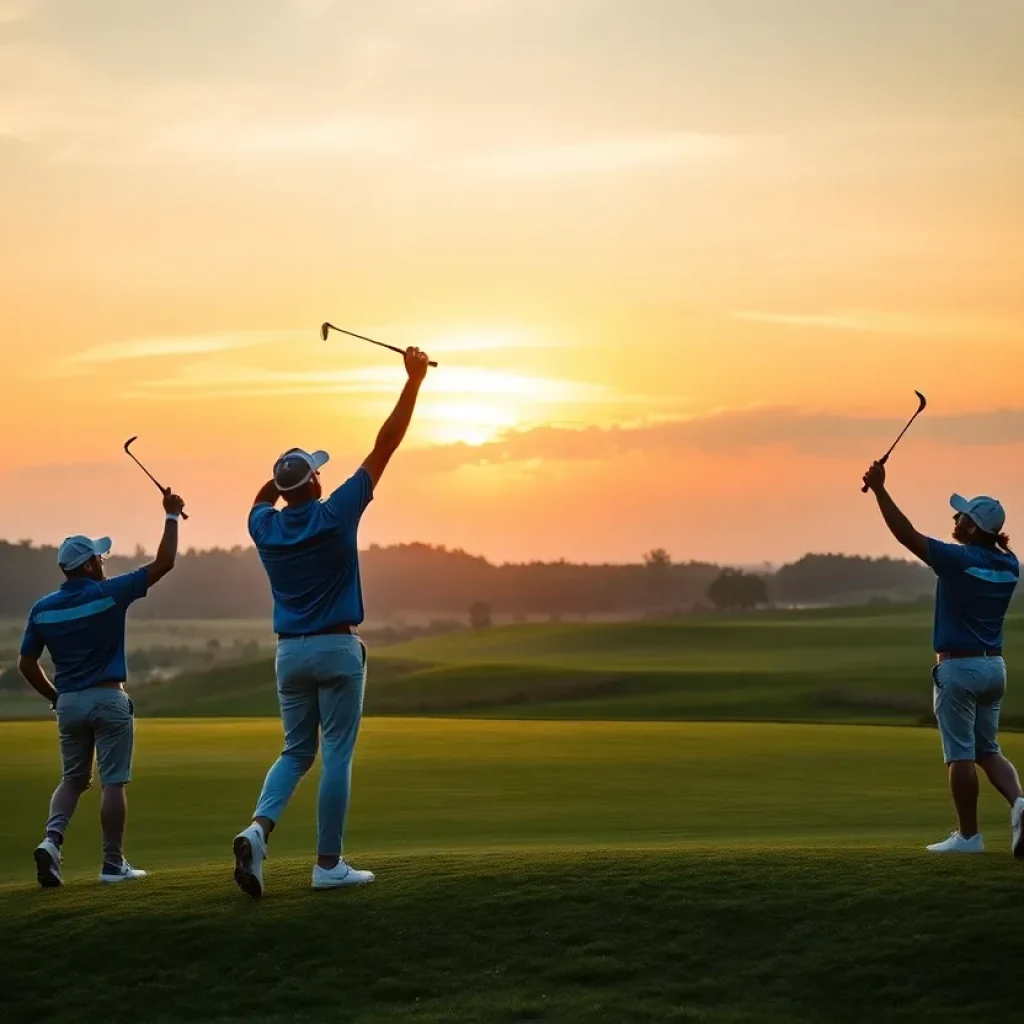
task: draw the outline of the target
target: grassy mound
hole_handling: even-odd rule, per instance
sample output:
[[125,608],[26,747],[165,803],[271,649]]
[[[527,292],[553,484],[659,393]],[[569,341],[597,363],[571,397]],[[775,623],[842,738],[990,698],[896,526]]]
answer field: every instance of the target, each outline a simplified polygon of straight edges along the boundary
[[1019,1018],[1019,964],[1024,948],[1016,907],[1022,880],[1018,866],[1003,858],[943,858],[881,853],[706,851],[566,852],[420,856],[377,861],[378,882],[358,892],[312,893],[306,862],[272,862],[269,894],[257,904],[236,893],[226,864],[174,872],[128,887],[80,887],[44,892],[0,889],[0,919],[17,941],[6,945],[2,961],[5,1022],[69,1019],[123,1022],[344,1020],[353,1022],[590,1021],[820,1022],[1009,1020]]
[[[363,723],[347,842],[353,863],[379,872],[376,884],[358,892],[314,893],[309,888],[316,801],[315,774],[301,785],[272,839],[265,900],[247,901],[231,882],[231,836],[245,822],[280,741],[280,722],[265,719],[139,720],[127,854],[152,877],[133,885],[100,888],[97,793],[86,794],[67,837],[65,889],[38,890],[31,858],[59,770],[53,723],[0,724],[0,775],[5,781],[0,843],[0,1019],[7,1022],[82,1021],[474,1021],[906,1022],[1017,1019],[1021,938],[1016,922],[1024,869],[1008,856],[1007,808],[987,787],[982,794],[982,820],[991,855],[942,859],[923,852],[923,844],[944,835],[950,816],[936,734],[921,729],[756,723],[532,722],[378,718]],[[1024,737],[1009,736],[1006,751],[1024,761]]]
[[[443,715],[514,718],[671,719],[837,721],[913,724],[930,721],[930,611],[917,607],[765,613],[741,618],[693,618],[662,622],[526,625],[444,635],[372,653],[366,709],[368,715]],[[277,713],[271,662],[231,666],[134,691],[140,712],[151,715],[264,715]],[[1024,618],[1013,617],[1007,629],[1011,669],[1024,653]],[[1024,690],[1011,686],[1004,709],[1005,725],[1024,724]]]

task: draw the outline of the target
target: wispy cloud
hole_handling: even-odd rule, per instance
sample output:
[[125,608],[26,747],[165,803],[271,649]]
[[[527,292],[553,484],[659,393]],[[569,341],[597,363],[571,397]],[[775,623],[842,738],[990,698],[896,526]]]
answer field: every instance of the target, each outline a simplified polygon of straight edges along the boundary
[[865,318],[863,314],[813,313],[780,313],[754,310],[752,311],[738,311],[733,314],[734,319],[783,326],[832,329],[875,332],[882,329],[877,318]]
[[335,0],[289,0],[290,5],[302,18],[310,20],[319,20],[332,10],[335,5]]
[[649,167],[678,165],[683,163],[707,161],[735,151],[736,141],[726,137],[683,132],[674,132],[659,135],[591,140],[552,146],[532,146],[494,150],[470,158],[468,164],[470,171],[481,175],[508,178],[539,178],[586,173],[602,173]]
[[428,324],[386,324],[364,328],[356,327],[354,330],[398,347],[417,346],[432,355],[538,349],[553,347],[565,348],[572,343],[562,337],[552,339],[540,331],[523,328],[486,325],[464,326],[447,329]]
[[91,364],[102,364],[153,358],[217,353],[305,339],[301,331],[273,331],[269,332],[230,332],[195,335],[151,337],[114,342],[92,347],[73,354],[64,361],[67,365],[80,367]]
[[[780,312],[756,310],[743,310],[732,313],[734,319],[776,326],[812,329],[935,337],[967,337],[983,332],[989,335],[1000,329],[1000,325],[983,316],[943,313],[907,313],[877,310],[860,310],[817,312]],[[1006,330],[1017,330],[1017,325],[1007,324]]]
[[278,153],[299,156],[312,153],[340,155],[394,156],[402,152],[417,133],[413,127],[387,118],[345,114],[320,118],[264,115],[258,119],[248,118],[237,110],[224,109],[211,111],[201,116],[189,116],[152,134],[147,148],[140,150],[141,156],[158,154],[244,156]]
[[[774,447],[786,447],[798,455],[816,457],[869,457],[889,442],[902,424],[889,418],[835,414],[808,409],[767,407],[724,411],[706,416],[630,425],[577,428],[551,426],[505,432],[495,439],[480,445],[458,444],[419,450],[416,455],[423,469],[442,471],[473,465],[545,461],[601,461],[630,454],[682,452],[696,450],[718,456]],[[1024,408],[924,418],[914,427],[915,435],[944,445],[961,446],[1024,445]]]
[[[63,162],[105,165],[216,156],[243,159],[258,155],[303,157],[314,154],[382,159],[399,156],[422,139],[425,129],[418,120],[368,104],[357,109],[352,102],[310,108],[302,104],[295,90],[273,89],[258,81],[235,81],[216,85],[188,80],[154,83],[137,90],[120,88],[60,47],[20,41],[3,46],[0,56],[0,133],[26,143]],[[364,41],[351,44],[359,75],[369,75],[378,56]]]
[[[400,366],[330,370],[326,369],[277,371],[258,367],[238,367],[230,364],[207,362],[188,366],[177,376],[140,381],[134,384],[126,396],[178,400],[260,397],[269,395],[396,394],[404,377]],[[608,393],[604,386],[574,382],[553,378],[467,367],[447,367],[429,377],[428,392],[432,394],[507,398],[538,403],[563,403],[599,400]]]
[[[316,373],[277,372],[253,367],[229,367],[218,362],[181,366],[178,375],[137,382],[131,393],[220,397],[267,394],[279,387],[289,394],[326,393],[390,392],[401,375],[399,369],[386,367]],[[50,365],[47,376],[74,376],[114,364],[221,354],[269,346],[307,346],[312,356],[322,344],[313,328],[264,331],[237,330],[184,335],[156,336],[124,340],[88,347]],[[417,345],[435,356],[542,348],[552,343],[541,334],[527,329],[481,326],[445,330],[429,325],[382,325],[360,329],[398,347]],[[539,400],[555,399],[570,402],[577,391],[595,395],[594,389],[534,377],[465,368],[446,367],[441,389],[455,388],[457,393],[478,388],[485,394],[496,392],[498,378],[507,395],[526,395],[534,387]],[[362,344],[342,338],[339,344]]]
[[38,0],[0,0],[0,28],[8,24],[27,18],[38,5]]

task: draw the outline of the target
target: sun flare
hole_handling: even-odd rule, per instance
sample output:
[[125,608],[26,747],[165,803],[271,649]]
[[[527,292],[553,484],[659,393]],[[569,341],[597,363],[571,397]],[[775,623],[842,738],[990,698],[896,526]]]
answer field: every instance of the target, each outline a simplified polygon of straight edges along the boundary
[[475,446],[492,441],[502,433],[520,425],[520,418],[517,414],[513,402],[494,402],[490,403],[449,401],[440,403],[425,403],[420,412],[421,417],[425,422],[424,436],[430,444],[445,444],[462,443]]

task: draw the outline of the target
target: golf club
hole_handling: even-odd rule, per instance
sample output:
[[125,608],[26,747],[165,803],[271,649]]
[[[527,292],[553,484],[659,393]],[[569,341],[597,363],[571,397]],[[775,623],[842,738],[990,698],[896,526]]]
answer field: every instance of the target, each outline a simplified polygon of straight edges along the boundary
[[[130,450],[130,446],[137,440],[137,436],[133,436],[124,443],[124,451],[142,470],[150,480],[154,483],[161,493],[167,495],[168,489],[162,486],[135,455]],[[189,516],[182,510],[181,518],[187,520]]]
[[[878,460],[880,464],[885,465],[891,453],[915,420],[926,407],[927,401],[924,395],[921,392],[914,390],[919,400],[919,404],[918,408],[886,453]],[[862,492],[866,494],[869,489],[866,484],[862,486]]]
[[[324,322],[321,326],[321,334],[322,340],[326,341],[328,336],[328,331],[333,330],[346,335],[368,342],[396,353],[403,356],[405,355],[405,351],[395,346],[377,341],[371,338],[338,327],[328,322]],[[437,362],[431,360],[428,365],[432,367],[437,367]]]

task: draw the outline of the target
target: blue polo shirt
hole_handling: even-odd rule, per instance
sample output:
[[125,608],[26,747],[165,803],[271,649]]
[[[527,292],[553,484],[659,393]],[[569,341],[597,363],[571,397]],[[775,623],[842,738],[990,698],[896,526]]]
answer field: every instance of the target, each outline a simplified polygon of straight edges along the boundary
[[275,633],[312,634],[339,625],[359,625],[364,614],[358,559],[357,530],[362,515],[372,498],[372,481],[365,469],[361,468],[325,500],[316,500],[278,510],[266,503],[254,506],[249,515],[249,531],[269,579],[274,602],[273,626]]
[[935,652],[962,653],[1003,647],[1003,623],[1019,578],[1019,562],[1014,554],[973,545],[951,544],[928,538],[927,561],[938,577],[936,593],[933,641]]
[[125,642],[126,616],[129,605],[147,595],[149,575],[144,567],[130,573],[99,581],[77,578],[67,580],[60,589],[37,602],[31,610],[21,647],[21,655],[38,659],[45,649],[49,651],[55,670],[54,686],[59,693],[83,690],[104,682],[125,682],[127,677]]

